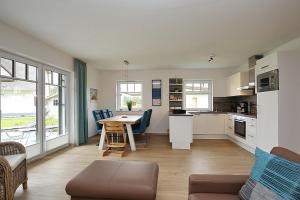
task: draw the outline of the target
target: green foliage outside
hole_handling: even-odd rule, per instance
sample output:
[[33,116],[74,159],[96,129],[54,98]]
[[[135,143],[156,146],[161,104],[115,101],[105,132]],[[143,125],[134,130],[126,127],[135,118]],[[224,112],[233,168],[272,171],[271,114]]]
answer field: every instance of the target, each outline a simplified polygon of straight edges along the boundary
[[[22,117],[2,117],[1,120],[1,128],[3,129],[8,128],[19,127],[26,126],[30,126],[35,125],[36,121],[36,117],[30,116]],[[51,126],[58,125],[58,119],[54,117],[47,117],[46,120],[46,126]]]

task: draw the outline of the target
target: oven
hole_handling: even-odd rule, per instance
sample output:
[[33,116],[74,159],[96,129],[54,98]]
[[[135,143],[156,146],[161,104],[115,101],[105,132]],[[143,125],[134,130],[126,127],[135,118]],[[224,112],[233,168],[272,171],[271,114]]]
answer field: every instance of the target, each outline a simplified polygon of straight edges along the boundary
[[277,69],[275,70],[274,70],[257,75],[257,91],[260,92],[265,92],[270,91],[279,90],[279,70]]
[[241,138],[246,138],[246,121],[242,119],[238,118],[236,120],[235,118],[234,125],[234,133],[238,136],[243,137]]

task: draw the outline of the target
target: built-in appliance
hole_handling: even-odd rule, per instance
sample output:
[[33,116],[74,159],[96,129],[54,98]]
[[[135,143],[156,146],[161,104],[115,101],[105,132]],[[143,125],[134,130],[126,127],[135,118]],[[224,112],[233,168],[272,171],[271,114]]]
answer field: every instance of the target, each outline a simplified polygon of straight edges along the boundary
[[241,102],[239,103],[238,104],[237,109],[237,113],[248,114],[248,103],[246,102]]
[[[277,69],[257,75],[257,92],[263,92],[279,90],[279,71],[280,70]],[[267,65],[266,67],[268,67]]]
[[234,133],[239,136],[243,138],[246,138],[246,121],[242,119],[238,118],[237,117],[234,121]]

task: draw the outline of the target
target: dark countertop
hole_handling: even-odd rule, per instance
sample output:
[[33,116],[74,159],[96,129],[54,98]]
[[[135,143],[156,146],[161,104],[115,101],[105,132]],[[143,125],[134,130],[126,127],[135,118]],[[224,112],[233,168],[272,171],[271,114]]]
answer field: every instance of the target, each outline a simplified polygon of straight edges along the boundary
[[187,112],[183,114],[174,114],[171,112],[169,112],[169,116],[193,116],[193,114],[191,114],[188,112]]
[[200,112],[202,111],[197,112],[199,111],[188,111],[184,114],[174,114],[171,112],[169,112],[169,116],[190,116],[202,114],[229,114],[236,115],[240,116],[253,118],[257,118],[257,116],[255,115],[241,114],[243,113],[230,112],[214,111],[209,111],[205,112],[207,111]]

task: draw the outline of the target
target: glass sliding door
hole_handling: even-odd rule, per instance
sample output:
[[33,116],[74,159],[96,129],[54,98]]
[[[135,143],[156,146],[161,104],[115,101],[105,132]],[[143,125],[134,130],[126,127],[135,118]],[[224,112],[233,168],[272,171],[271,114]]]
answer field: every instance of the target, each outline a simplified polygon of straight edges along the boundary
[[[38,67],[31,65],[29,65],[24,62],[1,56],[0,59],[0,77],[1,83],[0,90],[1,96],[0,100],[1,108],[1,118],[0,122],[1,132],[0,136],[1,142],[12,141],[22,143],[29,151],[29,155],[37,155],[41,152],[40,145],[40,136],[38,133],[38,101],[37,103],[38,85],[37,75]],[[31,152],[32,149],[35,152]]]
[[66,110],[66,77],[64,74],[51,70],[45,70],[45,128],[46,150],[51,150],[64,144],[68,144],[68,138],[66,124],[67,119]]
[[17,56],[11,54],[0,50],[0,106],[1,110],[0,115],[0,142],[13,141],[21,143],[26,147],[28,159],[48,151],[69,143],[68,126],[69,115],[68,114],[68,84],[69,76],[67,72],[53,68],[48,68],[48,66]]

